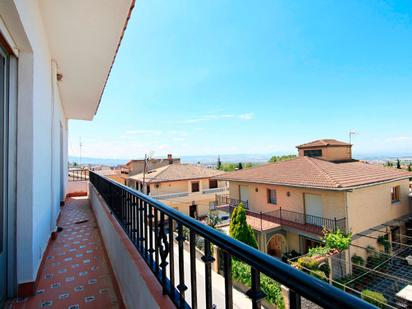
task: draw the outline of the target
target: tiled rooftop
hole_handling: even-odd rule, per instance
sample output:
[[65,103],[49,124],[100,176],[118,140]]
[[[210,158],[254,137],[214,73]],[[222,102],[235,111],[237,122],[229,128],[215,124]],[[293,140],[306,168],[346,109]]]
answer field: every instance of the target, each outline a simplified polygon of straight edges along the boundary
[[336,190],[377,183],[394,180],[412,178],[412,173],[405,171],[362,162],[354,162],[336,163],[309,157],[299,157],[294,159],[236,171],[228,173],[215,177],[217,179],[248,182],[255,183],[262,183],[303,187],[322,188],[332,190]]
[[94,215],[90,207],[87,197],[69,198],[62,209],[59,226],[63,227],[63,231],[59,233],[56,240],[51,240],[39,271],[39,282],[35,296],[16,300],[11,304],[11,308],[22,308],[26,309],[37,308],[68,308],[72,309],[81,308],[124,308],[110,264],[101,237]]

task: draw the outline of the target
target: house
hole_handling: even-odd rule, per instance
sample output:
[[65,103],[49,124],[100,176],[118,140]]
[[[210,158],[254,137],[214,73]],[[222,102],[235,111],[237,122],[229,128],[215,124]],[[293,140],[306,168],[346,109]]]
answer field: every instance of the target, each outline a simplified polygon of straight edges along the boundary
[[258,235],[260,250],[279,257],[284,253],[293,250],[304,254],[309,248],[318,244],[322,235],[322,228],[347,230],[354,234],[354,243],[362,243],[362,246],[372,245],[376,246],[376,239],[371,245],[371,239],[356,236],[379,232],[373,230],[387,231],[393,239],[399,239],[399,234],[406,234],[404,221],[410,216],[409,196],[409,183],[412,173],[401,170],[370,164],[352,159],[351,144],[331,139],[323,139],[297,146],[299,156],[294,159],[237,171],[218,176],[216,179],[229,181],[230,198],[248,202],[248,220]]
[[148,170],[154,169],[165,166],[171,164],[180,164],[180,158],[173,158],[172,154],[168,154],[166,158],[153,158],[145,160],[146,159],[131,160],[127,162],[122,171],[122,173],[129,174],[127,175],[132,176],[138,174],[143,173],[145,169]]
[[192,204],[196,205],[195,211],[198,216],[203,216],[207,214],[210,207],[210,203],[215,201],[215,197],[216,193],[224,193],[227,189],[226,181],[216,180],[212,178],[225,172],[199,165],[187,164],[170,164],[165,166],[150,170],[146,173],[141,173],[128,178],[128,186],[140,191],[144,192],[160,200],[186,214],[190,214],[189,209]]
[[[0,132],[0,307],[13,308],[113,308],[160,308],[189,307],[184,295],[190,280],[182,274],[196,274],[195,263],[183,263],[189,260],[184,248],[183,225],[193,236],[202,235],[206,242],[214,242],[228,255],[247,262],[257,274],[262,273],[290,287],[299,302],[300,295],[324,307],[331,301],[343,307],[354,308],[368,308],[364,302],[349,295],[332,289],[323,283],[311,284],[308,276],[263,255],[222,234],[213,235],[214,230],[148,196],[129,188],[93,171],[86,170],[78,174],[68,170],[68,132],[70,119],[92,120],[98,109],[107,80],[134,5],[134,0],[73,0],[67,1],[45,0],[1,0],[0,5]],[[205,292],[199,296],[207,295],[205,302],[210,309],[217,302],[229,304],[237,303],[232,285],[230,264],[225,267],[227,283],[212,281],[210,274],[213,258],[207,249],[204,258],[206,275]],[[260,287],[253,287],[250,297],[255,307],[260,306]],[[159,214],[160,223],[168,222],[170,227],[177,226],[179,237],[175,238],[174,230],[156,222],[158,218],[152,212]],[[191,306],[196,307],[196,289],[191,289]],[[225,296],[213,299],[215,289],[225,290]],[[68,182],[70,173],[73,181]]]

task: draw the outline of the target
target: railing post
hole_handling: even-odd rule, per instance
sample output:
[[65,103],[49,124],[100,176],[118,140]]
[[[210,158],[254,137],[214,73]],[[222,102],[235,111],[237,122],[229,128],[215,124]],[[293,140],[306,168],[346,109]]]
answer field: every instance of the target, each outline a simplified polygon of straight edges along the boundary
[[335,216],[334,221],[334,231],[337,231],[337,220]]
[[279,211],[279,215],[280,223],[282,226],[282,209],[280,206]]
[[246,293],[247,296],[251,299],[252,303],[252,308],[255,309],[260,309],[261,307],[261,300],[266,296],[264,292],[260,290],[260,272],[254,268],[252,266],[251,268],[251,289],[249,289]]
[[301,307],[301,299],[300,295],[296,293],[296,292],[291,289],[289,289],[289,308],[292,309],[300,309]]

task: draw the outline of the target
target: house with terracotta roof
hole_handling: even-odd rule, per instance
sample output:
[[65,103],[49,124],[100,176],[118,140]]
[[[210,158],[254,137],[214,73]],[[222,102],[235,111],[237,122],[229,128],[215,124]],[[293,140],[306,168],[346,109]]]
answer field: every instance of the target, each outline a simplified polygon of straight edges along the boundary
[[198,216],[205,216],[208,212],[210,207],[210,203],[214,202],[217,194],[227,193],[227,181],[213,179],[213,177],[224,174],[223,171],[205,167],[200,165],[186,164],[169,164],[129,177],[127,181],[128,186],[133,188],[139,191],[144,192],[186,214],[190,214],[190,210]]
[[[409,183],[412,173],[397,169],[367,163],[352,159],[352,145],[332,139],[323,139],[297,146],[299,156],[293,159],[228,173],[216,177],[216,179],[229,181],[230,200],[242,200],[247,206],[248,221],[256,232],[261,250],[278,257],[287,252],[293,250],[303,254],[307,252],[309,248],[318,244],[321,238],[323,229],[351,231],[354,235],[354,243],[359,242],[366,247],[365,238],[356,235],[367,235],[379,230],[387,232],[390,239],[399,240],[399,234],[406,234],[404,222],[410,217]],[[376,241],[372,245],[376,246]]]
[[173,158],[172,154],[168,154],[166,158],[159,158],[141,159],[137,159],[129,160],[122,168],[122,173],[131,176],[136,175],[140,173],[143,173],[144,169],[149,170],[154,169],[165,166],[171,164],[181,164],[180,158]]

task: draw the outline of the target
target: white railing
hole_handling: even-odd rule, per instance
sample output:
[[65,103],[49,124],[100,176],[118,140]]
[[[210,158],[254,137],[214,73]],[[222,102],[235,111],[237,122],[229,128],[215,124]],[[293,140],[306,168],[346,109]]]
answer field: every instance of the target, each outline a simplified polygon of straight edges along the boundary
[[218,187],[220,188],[206,189],[202,190],[202,194],[207,194],[216,193],[223,192],[227,191],[227,188],[225,187]]
[[177,193],[164,194],[158,195],[149,195],[152,197],[158,200],[162,200],[166,199],[182,197],[188,196],[190,194],[187,192],[181,192]]

